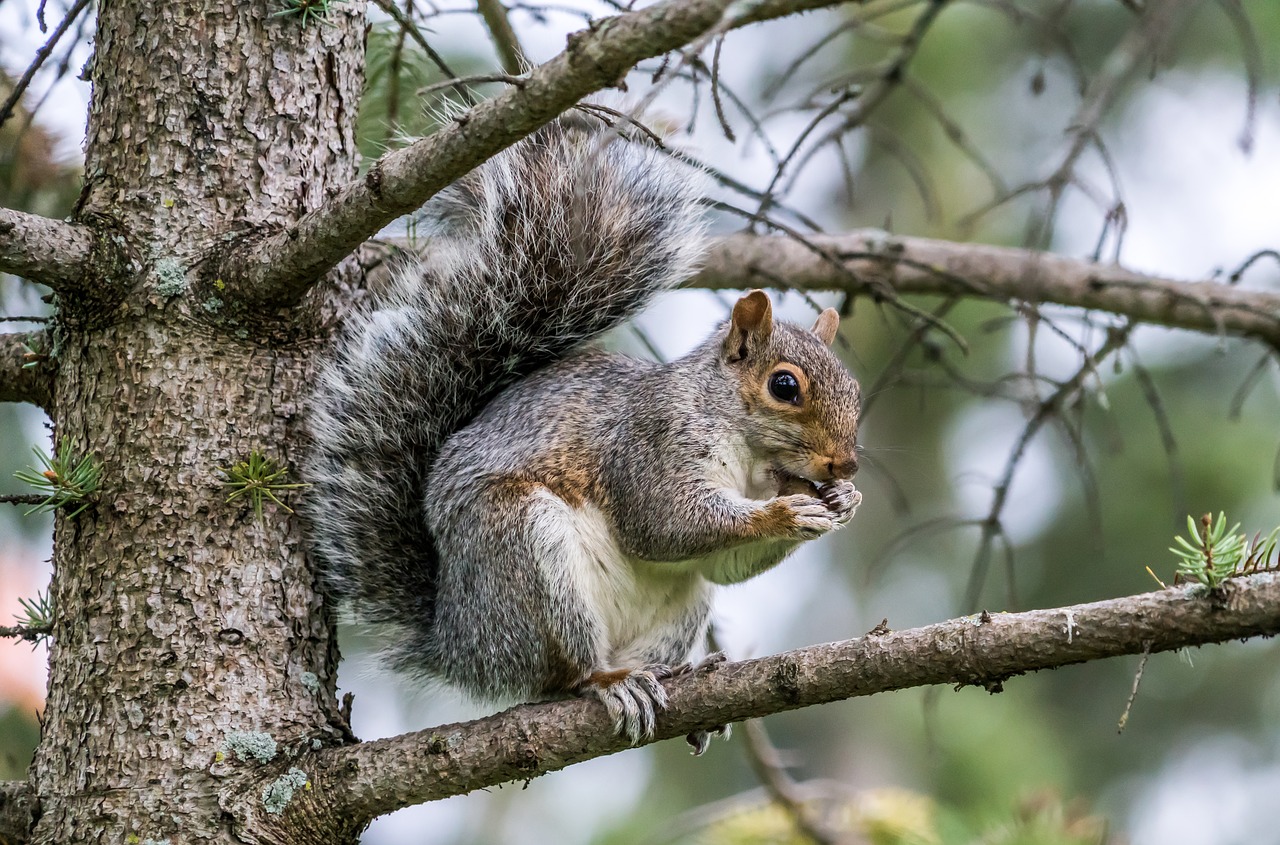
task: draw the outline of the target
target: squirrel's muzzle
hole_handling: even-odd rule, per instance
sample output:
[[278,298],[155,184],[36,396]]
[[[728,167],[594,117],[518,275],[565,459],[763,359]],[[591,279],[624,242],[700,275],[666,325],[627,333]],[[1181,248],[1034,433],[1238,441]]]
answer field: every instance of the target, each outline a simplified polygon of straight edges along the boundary
[[829,459],[828,466],[828,470],[832,478],[837,479],[847,479],[852,477],[858,470],[858,461],[856,453],[851,451],[847,454]]

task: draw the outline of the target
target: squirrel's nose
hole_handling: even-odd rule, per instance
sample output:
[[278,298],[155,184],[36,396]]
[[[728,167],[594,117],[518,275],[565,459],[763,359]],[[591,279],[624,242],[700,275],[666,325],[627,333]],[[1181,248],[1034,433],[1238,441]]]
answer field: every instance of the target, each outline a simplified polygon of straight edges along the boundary
[[858,471],[858,462],[856,453],[847,454],[849,455],[829,459],[827,469],[833,478],[850,478]]

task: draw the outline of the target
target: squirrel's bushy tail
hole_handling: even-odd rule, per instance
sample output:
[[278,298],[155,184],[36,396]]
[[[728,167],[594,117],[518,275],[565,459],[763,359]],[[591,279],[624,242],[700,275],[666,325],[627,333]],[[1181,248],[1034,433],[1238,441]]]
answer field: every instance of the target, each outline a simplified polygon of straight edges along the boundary
[[396,623],[421,629],[431,621],[436,569],[435,552],[423,518],[424,480],[445,439],[472,419],[500,390],[633,314],[656,293],[682,280],[693,271],[702,240],[696,177],[653,148],[610,135],[595,121],[560,119],[503,152],[434,197],[423,209],[425,254],[396,272],[387,290],[350,319],[331,360],[321,371],[311,414],[313,443],[306,467],[306,512],[320,569],[334,594],[350,599],[357,619],[371,623]]

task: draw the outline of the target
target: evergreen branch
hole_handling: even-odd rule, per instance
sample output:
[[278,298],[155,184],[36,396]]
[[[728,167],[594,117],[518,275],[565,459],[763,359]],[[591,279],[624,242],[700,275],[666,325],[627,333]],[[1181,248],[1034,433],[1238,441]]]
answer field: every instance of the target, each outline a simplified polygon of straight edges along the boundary
[[14,473],[15,477],[36,488],[42,497],[33,507],[26,511],[24,515],[54,511],[60,508],[68,508],[68,518],[77,516],[97,500],[94,495],[99,486],[101,478],[101,466],[91,455],[76,456],[69,438],[62,437],[52,455],[46,454],[37,447],[32,449],[43,469],[29,467]]
[[89,260],[93,242],[92,236],[85,227],[10,209],[0,209],[0,272],[8,272],[59,290],[71,287],[78,283]]
[[416,209],[437,192],[490,157],[558,116],[589,94],[617,84],[637,62],[689,45],[714,27],[725,30],[760,21],[838,4],[838,0],[757,0],[751,3],[735,3],[731,0],[665,0],[641,10],[594,22],[588,29],[569,36],[567,50],[532,71],[522,85],[507,90],[461,114],[434,134],[386,155],[373,164],[363,178],[342,188],[331,200],[279,233],[241,244],[230,253],[218,275],[225,286],[225,294],[246,306],[287,306],[297,302],[310,286],[363,242],[398,217]]
[[24,402],[35,404],[51,414],[56,367],[49,356],[50,338],[46,331],[0,333],[0,402]]
[[25,781],[0,781],[0,843],[7,845],[24,845],[29,841],[37,815],[38,799],[30,784]]
[[1254,337],[1280,349],[1280,294],[1210,282],[1185,282],[1128,271],[1121,267],[1032,250],[889,235],[880,230],[809,236],[804,243],[789,237],[737,234],[714,240],[702,270],[687,283],[688,288],[739,289],[771,285],[769,280],[784,279],[789,287],[800,290],[841,290],[853,295],[878,296],[883,289],[898,294],[937,294],[1003,301],[1049,303],[1104,311],[1143,322],[1204,332]]
[[[895,633],[880,627],[864,637],[721,666],[708,673],[681,677],[667,684],[671,706],[659,717],[655,741],[684,736],[693,731],[837,700],[927,685],[978,686],[997,693],[1012,676],[1116,656],[1159,652],[1280,632],[1280,575],[1268,572],[1233,578],[1221,591],[1211,592],[1201,585],[1183,585],[1149,593],[1062,608],[1015,613],[980,614]],[[303,795],[296,809],[317,824],[362,826],[374,817],[405,807],[512,781],[527,780],[593,758],[627,749],[627,742],[614,733],[610,718],[598,703],[581,699],[519,706],[487,718],[319,752],[296,763],[309,773],[314,788]],[[271,824],[254,801],[256,791],[249,788],[237,811],[253,817],[251,824]]]

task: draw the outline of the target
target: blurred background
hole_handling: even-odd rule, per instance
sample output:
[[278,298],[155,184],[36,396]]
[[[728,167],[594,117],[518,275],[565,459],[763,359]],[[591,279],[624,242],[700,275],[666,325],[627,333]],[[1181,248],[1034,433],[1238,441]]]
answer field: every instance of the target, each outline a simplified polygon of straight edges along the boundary
[[[1280,8],[1273,0],[1205,0],[1169,33],[1157,55],[1133,49],[1143,29],[1133,0],[874,1],[733,32],[696,62],[645,65],[603,103],[623,110],[653,93],[647,119],[674,149],[709,168],[715,231],[735,231],[752,215],[800,231],[880,227],[899,234],[1042,248],[1178,279],[1232,279],[1252,255],[1280,247]],[[782,292],[782,316],[811,323],[817,306],[846,310],[839,349],[869,397],[862,435],[864,504],[850,528],[811,544],[772,572],[720,594],[715,619],[721,645],[736,659],[864,634],[885,618],[895,630],[974,612],[1050,607],[1142,592],[1173,576],[1169,546],[1189,515],[1223,511],[1247,533],[1276,527],[1280,397],[1274,352],[1250,342],[1143,326],[1077,381],[1083,386],[1018,449],[1041,405],[1122,323],[1106,315],[921,298],[968,346],[898,307]],[[775,716],[764,721],[779,758],[825,825],[850,832],[847,842],[1246,845],[1280,843],[1273,804],[1280,787],[1280,645],[1258,640],[1151,657],[1123,733],[1118,732],[1139,660],[1114,660],[1012,679],[998,696],[978,688],[911,690]],[[600,759],[538,780],[405,810],[373,824],[368,843],[508,843],[803,842],[786,813],[768,802],[740,730],[696,761],[678,741]],[[92,19],[67,33],[0,132],[0,205],[63,217],[75,199],[87,87],[74,77],[91,50]],[[371,4],[369,93],[360,119],[367,159],[437,125],[440,71],[390,17]],[[344,631],[342,687],[355,693],[354,730],[366,739],[490,713],[447,690],[412,690],[380,670],[359,631]],[[22,777],[35,744],[44,684],[44,649],[0,639],[0,779]],[[608,342],[635,355],[680,356],[726,317],[734,296],[675,292]],[[47,584],[49,520],[0,509],[0,625]],[[458,75],[496,72],[494,40],[468,4],[399,3]],[[588,16],[616,12],[603,3],[510,4],[510,22],[531,62],[550,59]],[[50,35],[39,30],[35,0],[2,0],[0,13],[0,100]],[[0,492],[22,492],[11,473],[34,462],[30,446],[49,447],[42,414],[26,406],[0,405]],[[39,289],[0,276],[4,316],[44,314]],[[1271,289],[1280,281],[1280,260],[1261,254],[1235,282]],[[47,0],[48,22],[66,13],[59,0]]]

